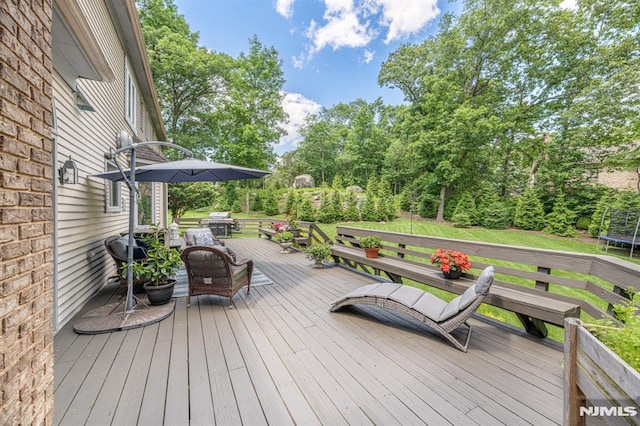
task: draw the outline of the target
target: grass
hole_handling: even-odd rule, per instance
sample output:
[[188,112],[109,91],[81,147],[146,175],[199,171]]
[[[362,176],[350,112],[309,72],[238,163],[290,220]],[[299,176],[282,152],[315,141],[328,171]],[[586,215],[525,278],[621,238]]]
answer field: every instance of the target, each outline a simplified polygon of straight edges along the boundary
[[[479,227],[457,228],[450,225],[419,218],[401,218],[393,221],[384,223],[374,222],[352,222],[336,224],[319,224],[320,228],[328,235],[333,238],[336,234],[336,228],[340,225],[370,229],[464,240],[485,242],[506,245],[530,247],[552,250],[597,254],[603,254],[602,248],[596,250],[596,240],[585,236],[574,238],[560,237],[539,232],[525,231],[516,229],[494,230]],[[514,313],[495,307],[487,305],[482,305],[479,312],[487,316],[513,325],[522,328],[521,324]],[[551,286],[556,288],[558,293],[587,300],[601,309],[606,309],[606,303],[601,299],[585,291],[559,286]],[[407,279],[406,283],[426,290],[446,300],[452,299],[455,295]],[[629,259],[628,250],[624,249],[610,248],[607,254],[629,261],[640,264],[640,258]],[[560,327],[548,325],[549,337],[554,340],[562,342],[564,338],[564,330]],[[183,217],[208,217],[208,211],[190,211]],[[248,215],[234,212],[233,217],[239,218],[264,217],[264,214]],[[247,234],[241,233],[234,233],[234,237],[255,237],[255,231]],[[583,314],[583,320],[590,322],[591,318]],[[512,267],[518,267],[514,264],[507,262],[503,263]],[[575,274],[576,278],[580,278],[580,274]]]

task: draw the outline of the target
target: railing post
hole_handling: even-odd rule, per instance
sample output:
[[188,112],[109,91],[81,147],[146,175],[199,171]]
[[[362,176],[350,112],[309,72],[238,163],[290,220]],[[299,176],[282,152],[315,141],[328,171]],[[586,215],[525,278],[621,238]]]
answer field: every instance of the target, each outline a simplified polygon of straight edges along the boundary
[[[549,282],[541,281],[537,280],[535,284],[535,288],[540,289],[544,291],[548,291],[549,287]],[[551,271],[551,269],[550,268],[538,266],[537,270],[538,271],[536,272],[543,273],[550,275]]]
[[566,426],[585,426],[585,416],[580,416],[580,407],[584,405],[584,396],[578,386],[577,379],[577,343],[578,329],[581,325],[581,320],[574,318],[568,318],[565,320],[564,359],[564,387],[563,424]]

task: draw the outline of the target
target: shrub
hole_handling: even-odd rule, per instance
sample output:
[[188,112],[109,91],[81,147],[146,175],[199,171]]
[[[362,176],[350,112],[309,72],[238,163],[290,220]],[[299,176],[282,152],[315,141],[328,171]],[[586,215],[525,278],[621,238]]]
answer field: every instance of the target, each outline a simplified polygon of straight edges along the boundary
[[580,217],[576,222],[576,229],[581,230],[587,230],[590,228],[591,224],[591,219],[587,217]]
[[519,228],[526,230],[531,230],[540,231],[544,226],[545,215],[542,204],[539,199],[534,189],[530,187],[526,189],[524,193],[520,198],[517,205],[513,223]]
[[303,195],[301,199],[299,200],[298,209],[297,219],[301,221],[315,221],[315,212],[309,195]]
[[546,216],[545,221],[546,225],[544,229],[545,233],[568,237],[576,237],[576,232],[573,226],[575,215],[566,205],[563,192],[559,190],[552,211]]
[[478,212],[479,218],[479,223],[483,226],[489,229],[507,229],[511,224],[511,212],[508,206],[500,200],[497,193],[493,191],[491,191],[484,194],[481,201],[481,207]]
[[263,205],[265,214],[270,216],[279,214],[279,209],[277,197],[274,192],[270,191],[266,194]]
[[345,197],[346,207],[344,211],[343,217],[345,221],[356,221],[360,220],[360,214],[357,203],[357,199],[356,194],[352,191],[348,191]]
[[471,226],[475,224],[474,218],[476,211],[471,195],[467,192],[459,199],[454,212],[452,216],[452,222],[455,227],[467,227]]

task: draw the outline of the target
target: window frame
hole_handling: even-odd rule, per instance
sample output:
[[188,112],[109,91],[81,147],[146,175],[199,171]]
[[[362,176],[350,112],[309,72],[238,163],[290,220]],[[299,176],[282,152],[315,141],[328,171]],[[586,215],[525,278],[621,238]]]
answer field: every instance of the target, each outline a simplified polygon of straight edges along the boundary
[[[121,182],[116,182],[108,180],[105,180],[105,212],[110,213],[120,213],[123,211],[122,192],[122,187]],[[115,164],[110,161],[106,161],[105,166],[105,171],[109,172],[118,170]],[[112,201],[116,201],[118,204],[112,204]],[[114,191],[117,197],[114,200]]]
[[138,98],[138,88],[133,74],[129,67],[128,59],[125,63],[125,117],[132,129],[134,134],[138,134],[137,128]]

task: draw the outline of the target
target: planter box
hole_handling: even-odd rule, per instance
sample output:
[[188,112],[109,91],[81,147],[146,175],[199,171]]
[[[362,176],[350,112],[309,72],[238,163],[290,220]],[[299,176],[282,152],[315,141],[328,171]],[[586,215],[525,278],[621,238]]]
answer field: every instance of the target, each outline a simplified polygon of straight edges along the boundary
[[608,424],[633,424],[640,425],[640,374],[589,332],[578,319],[570,318],[565,321],[564,378],[564,425],[586,425],[591,417],[597,417]]

